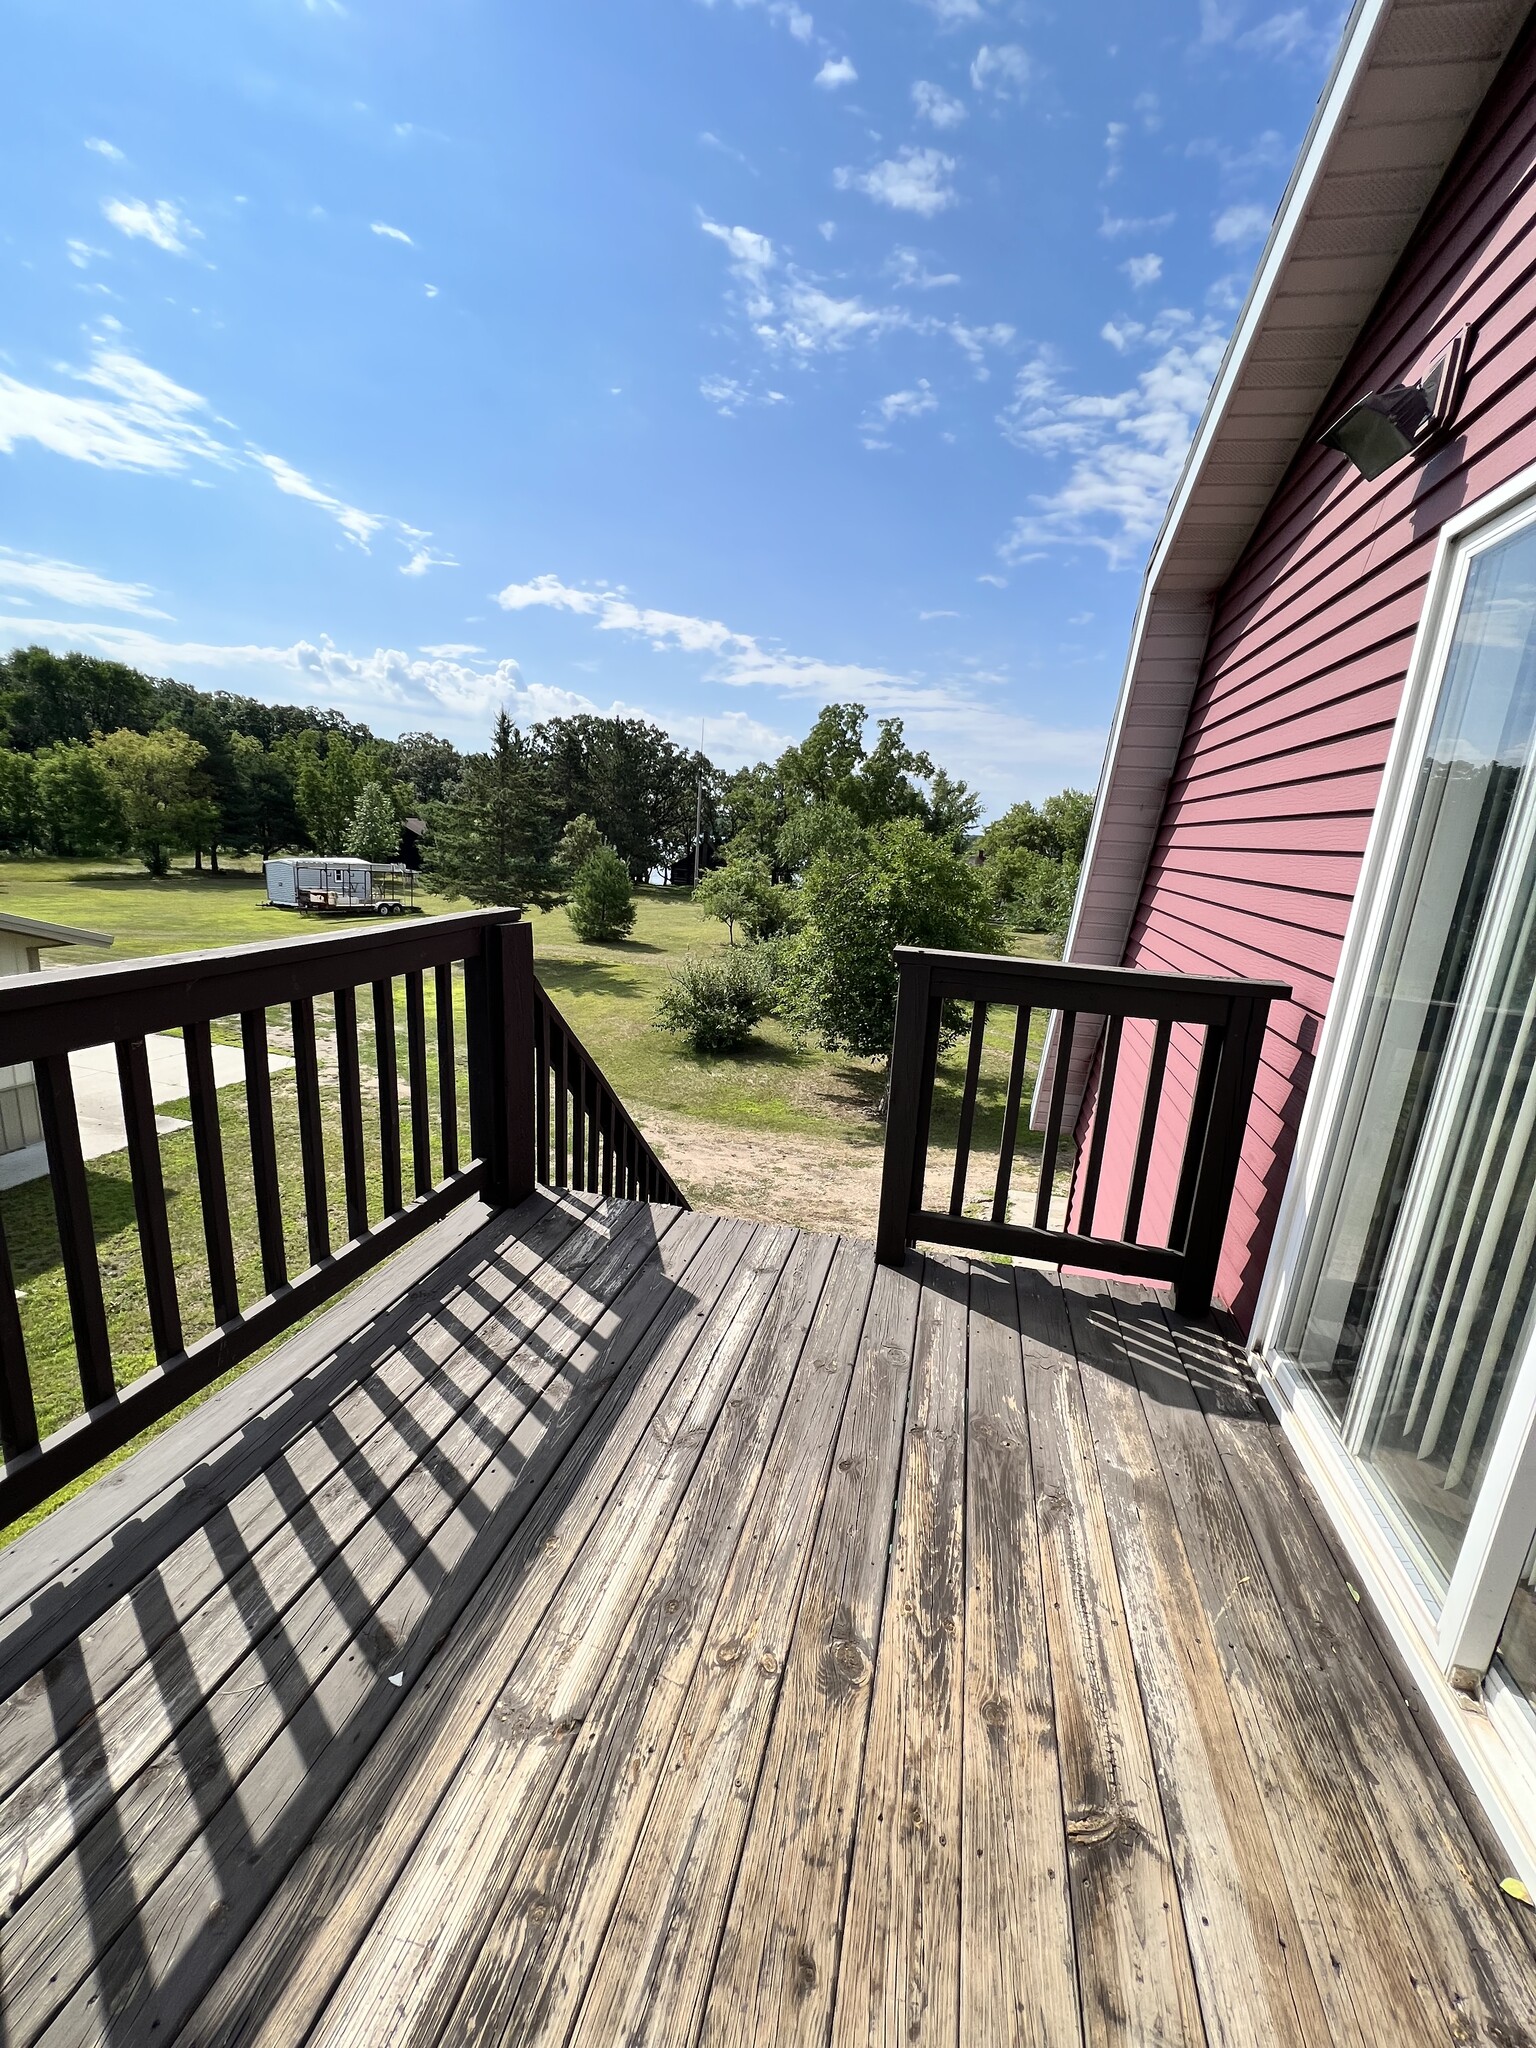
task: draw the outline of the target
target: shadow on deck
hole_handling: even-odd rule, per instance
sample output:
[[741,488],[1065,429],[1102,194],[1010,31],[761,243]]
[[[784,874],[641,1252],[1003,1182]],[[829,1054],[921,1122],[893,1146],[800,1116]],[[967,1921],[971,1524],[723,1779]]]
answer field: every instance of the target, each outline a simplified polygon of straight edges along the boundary
[[1415,1723],[1232,1352],[1210,1326],[1172,1319],[1149,1292],[953,1258],[878,1270],[868,1245],[590,1196],[541,1194],[511,1217],[462,1212],[399,1264],[5,1552],[0,1608],[0,2043],[777,2043],[781,2042],[1431,2044],[1531,2042],[1533,1952]]

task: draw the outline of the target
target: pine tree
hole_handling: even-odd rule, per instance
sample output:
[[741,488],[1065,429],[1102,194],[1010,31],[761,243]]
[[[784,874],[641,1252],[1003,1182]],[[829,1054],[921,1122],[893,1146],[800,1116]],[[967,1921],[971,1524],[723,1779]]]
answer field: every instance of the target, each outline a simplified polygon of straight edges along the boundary
[[547,908],[559,895],[559,878],[555,856],[554,808],[539,763],[530,746],[502,710],[497,716],[490,753],[469,758],[450,798],[430,807],[426,873],[442,894],[467,897],[474,904]]
[[369,781],[361,790],[344,837],[345,851],[350,855],[373,862],[393,861],[398,851],[400,830],[393,805],[384,787]]

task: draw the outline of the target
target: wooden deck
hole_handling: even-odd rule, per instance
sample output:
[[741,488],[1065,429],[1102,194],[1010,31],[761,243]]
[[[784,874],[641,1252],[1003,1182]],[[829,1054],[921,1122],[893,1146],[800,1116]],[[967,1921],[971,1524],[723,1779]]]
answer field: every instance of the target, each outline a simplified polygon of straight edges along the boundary
[[1525,1932],[1423,1739],[1231,1353],[1207,1327],[1173,1323],[1145,1292],[954,1259],[877,1270],[867,1245],[595,1197],[538,1197],[509,1220],[460,1215],[361,1296],[367,1329],[337,1348],[346,1303],[0,1557],[0,2044],[663,2043],[1237,2043],[1430,2048],[1531,2042],[1536,1973]]

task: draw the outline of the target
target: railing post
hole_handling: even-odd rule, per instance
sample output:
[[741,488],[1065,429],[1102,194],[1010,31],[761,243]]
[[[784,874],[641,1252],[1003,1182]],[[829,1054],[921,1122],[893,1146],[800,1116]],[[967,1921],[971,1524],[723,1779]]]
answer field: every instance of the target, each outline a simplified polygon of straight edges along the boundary
[[482,1149],[487,1165],[486,1199],[496,1205],[512,1206],[530,1196],[536,1184],[534,1002],[532,928],[521,920],[487,925],[483,971],[484,1030],[482,1035],[484,1144]]
[[923,1104],[931,1099],[931,1080],[925,1073],[930,1034],[931,966],[925,955],[914,950],[897,949],[898,995],[887,1091],[886,1126],[876,1257],[881,1264],[900,1267],[907,1251],[909,1218],[917,1204],[919,1154],[926,1155],[927,1122]]
[[1270,1000],[1234,995],[1222,1041],[1191,1202],[1183,1265],[1174,1287],[1175,1309],[1182,1315],[1203,1316],[1211,1307],[1225,1230],[1247,1126],[1247,1119],[1266,1028]]

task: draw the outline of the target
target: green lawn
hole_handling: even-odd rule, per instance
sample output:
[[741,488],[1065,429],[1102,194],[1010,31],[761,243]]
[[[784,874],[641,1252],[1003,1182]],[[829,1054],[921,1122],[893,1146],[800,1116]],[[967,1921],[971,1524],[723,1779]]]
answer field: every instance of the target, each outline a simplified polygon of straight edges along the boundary
[[[561,911],[532,917],[539,976],[644,1129],[651,1112],[671,1130],[699,1133],[718,1156],[752,1150],[755,1133],[784,1133],[829,1181],[877,1160],[884,1133],[874,1113],[883,1082],[878,1066],[799,1045],[773,1020],[763,1026],[761,1044],[737,1058],[700,1058],[654,1027],[655,1000],[669,968],[686,953],[714,951],[726,945],[725,929],[695,912],[686,891],[640,890],[634,935],[614,945],[581,944]],[[158,880],[128,866],[19,860],[0,862],[0,910],[113,934],[112,949],[69,949],[43,958],[73,965],[303,936],[325,927],[264,907],[259,867],[211,874],[180,871]],[[44,1180],[0,1193],[0,1207],[14,1268],[42,1430],[54,1430],[80,1410],[73,1344],[49,1184]],[[117,1375],[123,1385],[153,1363],[126,1153],[91,1161],[89,1176]],[[184,1322],[189,1338],[211,1325],[191,1130],[164,1134],[161,1149]],[[227,1174],[242,1299],[262,1293],[243,1086],[220,1091]],[[1007,1011],[989,1021],[976,1133],[978,1154],[997,1143],[1013,1018]],[[273,1076],[274,1114],[283,1184],[300,1186],[296,1101],[291,1072]],[[964,1046],[946,1056],[935,1101],[935,1142],[952,1146]],[[327,1129],[334,1243],[344,1239],[338,1126]],[[379,1214],[377,1117],[370,1102],[366,1119],[374,1215]],[[286,1219],[291,1270],[306,1263],[301,1213]],[[358,1003],[365,1077],[373,1074],[371,1005]],[[272,1050],[288,1050],[287,1013],[268,1015]],[[317,1005],[323,1070],[333,1057],[326,1004]],[[403,990],[396,988],[400,1066],[404,1072]],[[427,912],[466,907],[424,896]],[[187,1105],[168,1102],[160,1112],[185,1118]],[[410,1183],[409,1123],[403,1149]],[[336,1092],[321,1082],[328,1111]],[[441,1158],[434,1110],[434,1160]],[[237,1043],[233,1027],[217,1035]]]

